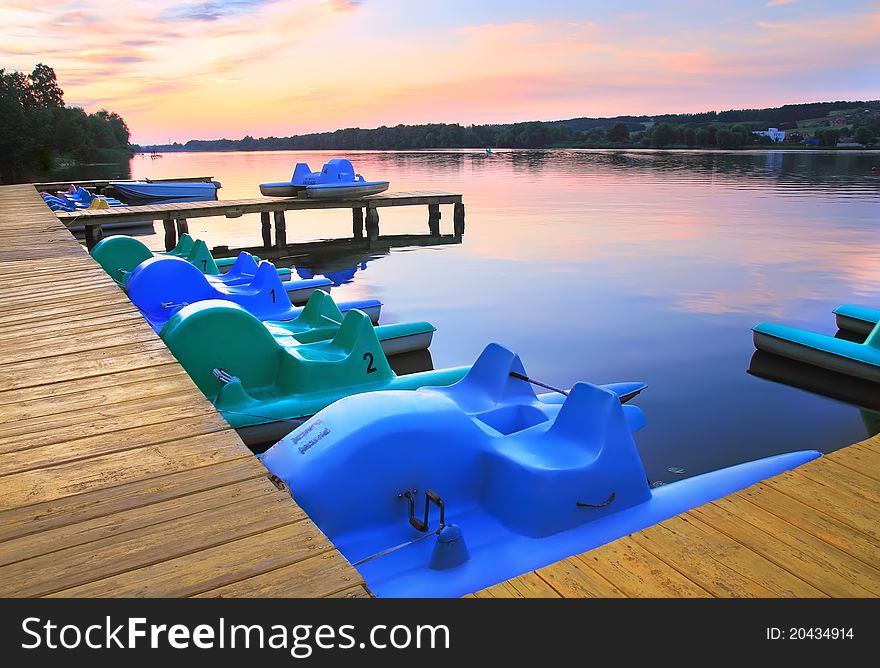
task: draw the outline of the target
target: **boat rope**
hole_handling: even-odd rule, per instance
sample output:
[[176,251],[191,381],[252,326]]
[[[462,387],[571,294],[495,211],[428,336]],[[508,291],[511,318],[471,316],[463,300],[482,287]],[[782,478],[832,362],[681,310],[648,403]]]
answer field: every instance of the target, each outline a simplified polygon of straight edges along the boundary
[[[221,408],[216,405],[216,398],[210,402],[221,413],[225,413],[264,420],[271,422],[286,422],[295,423],[296,426],[302,425],[306,420],[299,418],[283,418],[275,416],[269,416]],[[234,376],[226,370],[221,368],[213,368],[212,373],[222,387],[239,378]]]
[[509,375],[514,378],[528,382],[532,384],[561,394],[565,396],[569,396],[569,392],[538,381],[518,372],[511,371]]
[[286,422],[295,423],[296,426],[302,425],[307,420],[299,418],[283,418],[275,416],[268,416],[220,408],[215,405],[215,408],[221,413],[227,413],[246,417],[250,417],[273,422]]
[[370,561],[387,555],[414,544],[422,541],[428,538],[439,534],[443,527],[441,526],[434,531],[423,535],[411,540],[386,549],[357,561],[351,564],[356,567]]
[[596,509],[605,507],[611,504],[614,500],[617,494],[613,491],[606,501],[600,504],[592,504],[579,501],[576,502],[576,506],[579,507],[593,508]]

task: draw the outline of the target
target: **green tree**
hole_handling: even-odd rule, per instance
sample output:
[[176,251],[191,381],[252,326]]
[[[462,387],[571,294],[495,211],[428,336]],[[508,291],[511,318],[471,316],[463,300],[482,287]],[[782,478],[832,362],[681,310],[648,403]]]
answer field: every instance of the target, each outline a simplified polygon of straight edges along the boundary
[[729,149],[738,147],[738,136],[728,129],[721,129],[716,132],[716,144],[721,148]]
[[714,140],[710,132],[707,128],[698,128],[695,133],[695,141],[697,145],[702,146],[709,146],[714,144]]
[[630,136],[629,128],[626,123],[620,122],[610,127],[607,133],[607,139],[611,142],[624,142],[629,140]]
[[690,148],[695,146],[697,142],[696,138],[697,134],[693,128],[687,127],[683,132],[683,140],[685,145]]
[[875,142],[876,138],[873,132],[867,126],[860,126],[855,131],[853,135],[853,140],[858,143],[864,145],[871,145]]
[[664,148],[669,146],[674,142],[676,131],[670,124],[662,123],[654,127],[651,134],[651,146],[655,148]]
[[64,107],[63,92],[58,85],[56,75],[52,68],[41,63],[38,63],[30,75],[32,96],[36,107],[48,109]]

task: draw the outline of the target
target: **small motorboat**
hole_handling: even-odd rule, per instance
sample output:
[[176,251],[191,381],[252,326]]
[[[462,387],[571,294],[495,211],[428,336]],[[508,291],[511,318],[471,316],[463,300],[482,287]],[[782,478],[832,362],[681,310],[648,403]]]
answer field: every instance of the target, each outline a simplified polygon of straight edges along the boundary
[[863,343],[859,343],[835,337],[770,323],[762,323],[753,327],[754,344],[756,349],[846,375],[870,381],[876,383],[880,383],[880,325],[875,325]]
[[105,191],[113,194],[120,200],[131,205],[140,205],[160,203],[205,201],[218,200],[217,190],[222,186],[216,181],[205,182],[199,181],[170,181],[128,180],[126,181],[111,181]]
[[468,367],[426,371],[398,376],[391,369],[375,327],[364,312],[352,309],[345,314],[332,339],[295,345],[282,342],[252,314],[235,304],[211,300],[196,303],[179,310],[161,331],[162,339],[199,388],[248,444],[276,440],[304,418],[312,415],[336,400],[352,394],[377,390],[412,390],[429,385],[448,385],[462,379]]
[[851,305],[840,305],[833,312],[836,317],[836,323],[839,329],[865,335],[869,335],[880,320],[880,310],[870,308]]
[[373,392],[351,396],[334,403],[291,432],[261,457],[268,470],[286,482],[298,503],[339,550],[362,573],[370,590],[380,597],[448,597],[464,595],[610,542],[821,456],[810,450],[754,461],[651,488],[632,434],[646,423],[640,408],[623,402],[645,385],[633,382],[608,387],[579,382],[557,402],[536,393],[518,355],[497,344],[489,344],[461,382],[445,387],[428,387],[415,392]]
[[[181,258],[191,263],[207,275],[216,277],[223,283],[230,284],[250,282],[261,259],[243,251],[237,258],[225,258],[215,259],[203,240],[196,240],[185,232],[171,251],[155,253],[139,240],[129,236],[117,235],[104,238],[95,245],[90,252],[92,256],[117,283],[124,287],[132,270],[140,263],[153,257],[172,256]],[[276,268],[277,272],[284,282],[291,278],[293,272],[288,268]],[[221,268],[228,268],[227,274],[221,274]]]
[[[227,284],[223,282],[223,277],[207,276],[189,262],[174,256],[155,256],[140,262],[131,272],[124,286],[132,302],[142,313],[157,333],[175,313],[185,306],[207,300],[222,300],[234,302],[250,312],[259,320],[272,320],[285,321],[295,319],[303,309],[294,307],[295,303],[305,303],[316,289],[329,289],[332,281],[322,278],[282,282],[273,263],[261,261],[247,282]],[[377,322],[382,304],[374,299],[340,303],[339,308],[346,311],[356,307],[363,310]]]
[[260,192],[265,196],[284,197],[299,196],[303,190],[309,198],[335,199],[358,198],[379,193],[388,189],[389,181],[366,181],[362,175],[355,173],[352,163],[346,159],[335,158],[327,162],[319,172],[312,172],[307,163],[297,163],[290,182],[260,183]]

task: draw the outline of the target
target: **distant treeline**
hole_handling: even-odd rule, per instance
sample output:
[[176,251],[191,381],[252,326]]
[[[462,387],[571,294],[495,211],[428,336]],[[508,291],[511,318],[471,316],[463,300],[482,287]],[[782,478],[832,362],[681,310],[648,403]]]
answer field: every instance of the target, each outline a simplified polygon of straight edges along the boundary
[[[771,143],[770,139],[752,133],[772,127],[787,130],[795,129],[799,121],[828,118],[828,113],[850,111],[858,117],[851,123],[837,128],[821,127],[808,131],[788,132],[786,139],[792,142],[814,139],[824,146],[835,146],[838,140],[850,137],[865,144],[871,144],[880,132],[880,102],[853,101],[812,103],[773,108],[656,116],[623,116],[612,118],[583,118],[546,122],[535,121],[511,124],[462,126],[458,124],[401,125],[371,129],[352,128],[293,136],[255,138],[249,135],[242,139],[194,140],[181,143],[135,147],[145,151],[343,150],[381,150],[500,147],[504,148],[601,147],[703,147],[738,148]],[[869,114],[856,114],[867,108],[872,110]]]
[[35,174],[66,163],[111,162],[129,159],[133,153],[129,130],[125,122],[118,114],[104,110],[89,114],[79,107],[66,107],[53,68],[38,63],[31,74],[0,69],[0,183],[16,182]]

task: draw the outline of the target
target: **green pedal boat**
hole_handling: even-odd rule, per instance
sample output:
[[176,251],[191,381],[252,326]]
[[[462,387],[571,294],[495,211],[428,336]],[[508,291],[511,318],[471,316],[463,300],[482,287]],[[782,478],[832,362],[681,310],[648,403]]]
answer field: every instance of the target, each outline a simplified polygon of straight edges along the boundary
[[[180,238],[176,246],[166,253],[153,253],[144,243],[133,237],[122,235],[111,236],[101,240],[90,252],[93,258],[97,261],[113,280],[121,286],[125,286],[129,275],[139,264],[152,257],[165,255],[178,257],[187,261],[197,267],[205,274],[211,276],[221,276],[221,267],[232,269],[238,258],[229,258],[215,259],[203,240],[197,240],[185,233]],[[292,271],[288,268],[275,268],[282,280],[289,280]],[[227,279],[232,280],[246,278],[234,273]],[[260,257],[250,256],[256,264],[260,262]]]
[[[336,336],[345,317],[329,293],[322,290],[316,290],[311,296],[300,314],[295,319],[288,321],[263,321],[263,325],[269,330],[279,344],[286,347],[329,340]],[[376,335],[386,356],[390,356],[427,349],[430,345],[436,328],[429,322],[421,322],[379,325],[374,326]]]
[[[448,386],[462,379],[469,366],[396,376],[389,365],[379,333],[365,313],[357,310],[349,311],[339,324],[329,321],[338,317],[338,309],[328,321],[324,316],[327,305],[321,297],[315,303],[309,318],[316,318],[317,326],[309,329],[306,319],[294,327],[292,322],[283,326],[285,334],[279,336],[250,313],[237,305],[216,300],[207,300],[186,306],[173,316],[161,331],[162,339],[196,384],[249,445],[276,440],[296,426],[300,421],[345,396],[377,390],[414,390],[424,386]],[[410,327],[412,335],[424,334],[425,322],[412,325],[397,325],[396,339]],[[386,341],[395,338],[393,330],[386,330]],[[304,343],[314,336],[333,337]]]

